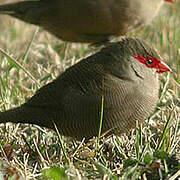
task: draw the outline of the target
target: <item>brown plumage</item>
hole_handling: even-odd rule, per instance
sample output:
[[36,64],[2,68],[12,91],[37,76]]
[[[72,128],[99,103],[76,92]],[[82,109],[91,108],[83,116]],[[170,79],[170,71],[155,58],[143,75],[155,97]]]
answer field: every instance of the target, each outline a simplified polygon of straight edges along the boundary
[[61,134],[79,139],[86,137],[87,139],[98,134],[99,124],[101,115],[102,97],[104,97],[104,108],[102,132],[109,131],[117,135],[130,130],[128,129],[135,127],[136,120],[141,122],[147,118],[153,111],[158,100],[158,92],[159,86],[158,77],[158,73],[166,72],[170,70],[168,66],[163,62],[155,50],[151,48],[145,43],[140,40],[131,38],[127,38],[119,42],[111,43],[108,47],[104,48],[99,52],[81,61],[68,69],[55,80],[43,87],[29,100],[24,104],[19,107],[0,113],[0,122],[29,123],[54,129],[53,121],[57,126]]
[[[2,5],[0,7],[0,14],[7,14],[13,17],[15,17],[29,23],[37,25],[43,28],[53,34],[57,37],[63,40],[67,41],[78,42],[95,43],[107,41],[114,36],[124,35],[140,25],[149,23],[157,13],[160,7],[163,3],[163,0],[36,0],[28,0],[24,1]],[[173,1],[171,0],[164,0],[167,1]]]

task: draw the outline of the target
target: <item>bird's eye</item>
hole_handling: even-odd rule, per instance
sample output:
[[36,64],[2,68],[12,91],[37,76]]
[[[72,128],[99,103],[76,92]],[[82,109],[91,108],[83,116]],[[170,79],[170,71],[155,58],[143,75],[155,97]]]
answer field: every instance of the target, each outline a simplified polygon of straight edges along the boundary
[[146,61],[147,65],[152,66],[154,62],[152,61],[154,60],[148,59]]

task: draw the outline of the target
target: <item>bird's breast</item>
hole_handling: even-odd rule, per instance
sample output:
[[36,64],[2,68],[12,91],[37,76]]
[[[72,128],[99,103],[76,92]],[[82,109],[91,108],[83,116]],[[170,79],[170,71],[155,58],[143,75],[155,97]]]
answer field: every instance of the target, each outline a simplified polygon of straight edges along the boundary
[[112,83],[112,87],[107,89],[106,88],[104,99],[104,123],[105,129],[114,129],[112,133],[119,135],[124,132],[127,132],[130,128],[134,128],[136,124],[136,121],[142,122],[143,121],[152,113],[155,107],[158,100],[158,86],[156,87],[149,87],[148,91],[144,90],[142,92],[143,86],[140,87],[135,84],[132,82],[122,82],[118,84],[114,82],[115,84]]

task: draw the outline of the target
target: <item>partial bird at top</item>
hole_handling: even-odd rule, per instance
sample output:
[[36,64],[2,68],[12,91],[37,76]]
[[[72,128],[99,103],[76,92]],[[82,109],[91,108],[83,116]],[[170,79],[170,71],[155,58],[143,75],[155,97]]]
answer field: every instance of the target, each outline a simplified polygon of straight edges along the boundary
[[67,41],[73,42],[96,43],[109,41],[113,37],[123,35],[131,31],[135,28],[148,23],[154,18],[164,1],[172,2],[174,0],[28,0],[19,2],[0,5],[0,14],[7,14],[13,17],[15,17],[29,23],[37,25],[48,31],[53,34],[60,39]]

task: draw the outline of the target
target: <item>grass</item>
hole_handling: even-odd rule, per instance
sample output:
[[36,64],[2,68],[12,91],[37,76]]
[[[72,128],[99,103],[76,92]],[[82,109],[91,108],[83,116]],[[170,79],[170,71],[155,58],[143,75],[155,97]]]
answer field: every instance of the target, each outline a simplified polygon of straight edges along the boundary
[[[9,123],[0,125],[0,179],[20,179],[109,179],[168,179],[172,180],[177,178],[180,173],[180,17],[179,13],[180,9],[180,1],[175,4],[163,8],[159,16],[148,26],[139,29],[128,36],[137,36],[148,41],[157,48],[162,56],[172,69],[173,73],[161,76],[161,83],[159,96],[160,100],[153,114],[141,125],[137,124],[137,128],[120,137],[112,136],[108,138],[104,138],[92,139],[89,143],[81,142],[77,142],[60,136],[60,134],[37,126]],[[92,50],[86,45],[62,42],[41,30],[37,32],[37,28],[14,19],[3,16],[0,19],[0,74],[0,107],[1,111],[20,105],[30,97],[41,87],[54,79],[68,67],[72,65],[87,55],[92,54]]]

